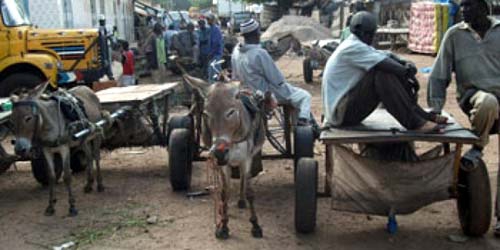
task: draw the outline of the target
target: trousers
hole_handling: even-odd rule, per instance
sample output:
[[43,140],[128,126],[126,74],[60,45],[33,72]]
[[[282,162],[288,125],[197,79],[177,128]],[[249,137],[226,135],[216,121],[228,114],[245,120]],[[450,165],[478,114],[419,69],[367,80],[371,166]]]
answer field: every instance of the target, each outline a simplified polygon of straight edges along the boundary
[[395,75],[371,69],[353,89],[348,92],[344,115],[342,125],[347,126],[355,125],[360,123],[375,110],[381,102],[389,113],[403,126],[408,129],[416,129],[422,126],[427,121],[419,114],[426,113],[412,98],[403,85],[402,80]]

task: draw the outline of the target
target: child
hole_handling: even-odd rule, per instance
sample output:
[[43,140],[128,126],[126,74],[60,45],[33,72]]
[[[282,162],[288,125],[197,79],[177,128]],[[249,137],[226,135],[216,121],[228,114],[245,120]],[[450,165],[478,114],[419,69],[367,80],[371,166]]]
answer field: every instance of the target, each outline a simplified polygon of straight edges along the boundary
[[122,58],[123,72],[122,76],[120,80],[120,85],[123,86],[128,86],[135,85],[134,64],[134,56],[133,51],[129,49],[129,44],[127,41],[123,41],[122,46],[123,49],[122,54]]

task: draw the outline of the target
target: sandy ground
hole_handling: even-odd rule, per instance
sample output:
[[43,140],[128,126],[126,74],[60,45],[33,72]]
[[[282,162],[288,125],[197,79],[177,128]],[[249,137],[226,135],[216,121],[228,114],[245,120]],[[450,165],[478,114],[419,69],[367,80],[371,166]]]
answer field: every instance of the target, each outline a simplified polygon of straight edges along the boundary
[[[251,237],[248,211],[237,209],[235,198],[230,205],[230,222],[231,238],[226,241],[217,241],[214,236],[214,216],[213,203],[210,196],[186,198],[185,194],[172,192],[168,179],[167,151],[161,147],[124,149],[103,153],[103,172],[106,189],[104,193],[83,194],[85,176],[81,174],[74,176],[73,186],[75,190],[79,214],[76,218],[67,217],[67,194],[61,182],[57,187],[56,216],[48,217],[42,215],[47,204],[48,191],[40,186],[32,177],[29,163],[20,162],[0,177],[0,249],[45,249],[71,241],[78,242],[81,249],[500,249],[500,240],[494,238],[491,231],[481,238],[471,239],[464,243],[456,243],[449,240],[449,235],[461,235],[455,202],[451,200],[430,205],[411,215],[398,217],[400,229],[396,235],[390,235],[385,232],[386,218],[334,211],[330,210],[330,200],[323,198],[318,201],[318,216],[316,232],[310,235],[297,235],[294,228],[294,191],[292,169],[292,161],[278,160],[264,162],[265,172],[253,180],[257,196],[256,205],[264,235],[264,239],[255,239]],[[310,91],[313,95],[314,114],[319,118],[321,111],[320,88],[319,78],[311,85],[302,85],[302,65],[300,57],[286,56],[279,61],[279,66],[290,81]],[[485,153],[492,185],[496,183],[498,155],[496,136]],[[200,190],[207,185],[204,163],[195,163],[192,190]],[[454,88],[449,88],[449,100],[446,109],[463,124],[468,126],[468,122],[455,103]],[[403,55],[412,59],[420,67],[432,66],[433,57],[417,55]],[[152,225],[146,222],[148,217],[157,217]],[[420,81],[425,85],[426,75],[419,74]],[[424,100],[426,87],[422,85],[421,100]],[[317,155],[317,159],[323,167],[323,155]],[[320,167],[320,176],[324,177],[324,170]]]

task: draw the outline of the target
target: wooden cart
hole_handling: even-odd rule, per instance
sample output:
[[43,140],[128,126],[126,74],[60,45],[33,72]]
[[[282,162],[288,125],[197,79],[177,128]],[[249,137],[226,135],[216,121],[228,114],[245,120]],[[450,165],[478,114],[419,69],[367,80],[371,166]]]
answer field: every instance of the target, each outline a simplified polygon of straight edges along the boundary
[[[461,156],[463,145],[476,143],[479,139],[468,130],[459,125],[453,118],[449,116],[449,121],[453,124],[446,127],[445,134],[429,134],[413,133],[406,130],[385,110],[379,109],[366,118],[361,125],[354,127],[330,129],[322,132],[320,139],[326,147],[325,158],[325,181],[324,190],[320,195],[326,197],[334,197],[336,192],[334,175],[335,147],[339,145],[356,144],[398,142],[414,142],[418,141],[438,143],[443,144],[444,154],[452,154],[453,171],[450,175],[453,179],[448,189],[449,195],[448,199],[456,199],[459,217],[463,231],[466,235],[479,236],[487,232],[491,218],[491,194],[488,173],[484,162],[477,168],[471,171],[466,171],[461,168]],[[313,232],[316,224],[316,200],[318,196],[317,188],[318,184],[318,162],[311,158],[304,158],[299,160],[296,177],[295,224],[297,232],[308,233]],[[397,225],[395,219],[395,214],[387,214],[389,218],[388,228],[389,232],[395,232]],[[332,206],[339,201],[332,198]],[[437,158],[433,158],[428,161],[435,163]],[[424,182],[423,177],[422,180],[414,180]]]

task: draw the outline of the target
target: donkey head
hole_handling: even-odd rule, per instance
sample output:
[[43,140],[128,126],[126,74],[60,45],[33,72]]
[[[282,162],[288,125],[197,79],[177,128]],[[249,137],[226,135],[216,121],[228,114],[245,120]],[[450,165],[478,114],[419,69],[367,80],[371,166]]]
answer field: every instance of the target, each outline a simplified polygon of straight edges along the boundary
[[211,85],[205,81],[185,75],[184,78],[188,84],[199,91],[204,98],[205,105],[203,113],[204,121],[210,131],[212,138],[212,147],[210,151],[217,159],[219,165],[225,165],[227,161],[227,155],[232,144],[241,140],[248,129],[251,126],[249,120],[245,118],[243,105],[240,99],[240,93],[238,83],[225,83],[219,82]]
[[13,104],[12,114],[10,117],[12,123],[14,127],[15,145],[15,153],[22,157],[27,157],[31,154],[33,141],[36,135],[36,131],[41,132],[42,116],[39,105],[37,101],[43,93],[48,85],[48,81],[41,84],[32,90],[19,94],[12,94],[10,98]]

